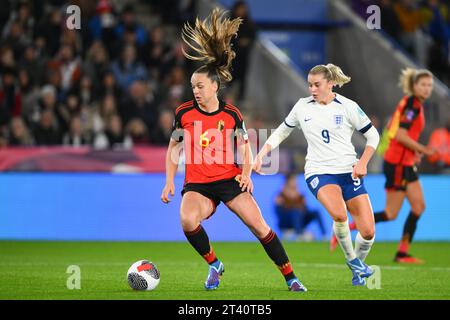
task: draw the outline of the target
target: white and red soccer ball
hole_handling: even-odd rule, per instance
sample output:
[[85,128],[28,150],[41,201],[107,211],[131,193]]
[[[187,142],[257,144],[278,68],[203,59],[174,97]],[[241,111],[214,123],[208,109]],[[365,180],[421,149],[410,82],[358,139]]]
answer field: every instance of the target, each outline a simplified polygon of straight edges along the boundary
[[160,274],[155,264],[147,260],[139,260],[131,265],[127,273],[127,279],[128,283],[132,289],[137,290],[145,290],[149,291],[155,289],[158,285],[160,281]]

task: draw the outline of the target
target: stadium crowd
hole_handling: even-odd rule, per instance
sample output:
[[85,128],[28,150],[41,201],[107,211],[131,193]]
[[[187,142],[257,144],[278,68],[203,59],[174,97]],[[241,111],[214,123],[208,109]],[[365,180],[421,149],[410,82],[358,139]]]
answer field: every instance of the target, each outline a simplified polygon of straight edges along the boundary
[[[195,1],[170,0],[166,1],[128,1],[100,0],[95,2],[50,0],[35,1],[11,0],[2,2],[0,10],[0,72],[0,146],[66,145],[71,146],[91,145],[96,148],[127,148],[139,144],[167,145],[172,129],[174,108],[192,97],[188,76],[196,66],[182,55],[183,44],[178,34],[184,21],[193,21],[195,16]],[[77,4],[81,10],[81,30],[71,30],[66,27],[67,9],[68,4]],[[254,28],[245,21],[245,33],[238,40],[246,46],[236,43],[236,48],[243,48],[237,63],[241,63],[246,55],[245,49],[255,36]],[[238,3],[232,13],[246,15]],[[244,76],[241,71],[234,77],[239,80]],[[151,13],[139,15],[142,8]],[[144,25],[141,18],[152,20]]]
[[364,18],[368,17],[367,9],[369,5],[375,4],[380,7],[381,17],[381,27],[388,34],[420,63],[426,67],[437,77],[449,86],[450,84],[450,0],[352,0],[352,6],[355,11]]

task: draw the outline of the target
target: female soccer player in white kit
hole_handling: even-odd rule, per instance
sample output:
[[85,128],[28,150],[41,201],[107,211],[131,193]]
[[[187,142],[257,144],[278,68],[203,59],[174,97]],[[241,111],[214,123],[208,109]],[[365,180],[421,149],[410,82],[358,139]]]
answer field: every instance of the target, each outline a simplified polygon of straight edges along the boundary
[[[263,157],[282,142],[292,131],[296,127],[303,131],[308,144],[305,168],[305,178],[309,189],[330,214],[333,220],[333,230],[344,253],[347,264],[352,272],[352,285],[365,285],[367,277],[373,274],[373,270],[363,262],[367,256],[374,241],[375,235],[373,212],[369,198],[362,179],[367,173],[367,165],[376,150],[379,140],[378,132],[371,124],[369,119],[356,102],[332,91],[335,84],[340,86],[351,81],[340,68],[332,64],[316,66],[309,71],[308,78],[309,88],[311,96],[298,101],[283,122],[269,138],[255,159],[254,169],[257,173],[261,170]],[[351,142],[351,138],[355,129],[361,132],[367,139],[366,147],[360,159],[357,159],[355,149]],[[348,209],[359,231],[356,238],[355,249],[353,247],[347,216]]]

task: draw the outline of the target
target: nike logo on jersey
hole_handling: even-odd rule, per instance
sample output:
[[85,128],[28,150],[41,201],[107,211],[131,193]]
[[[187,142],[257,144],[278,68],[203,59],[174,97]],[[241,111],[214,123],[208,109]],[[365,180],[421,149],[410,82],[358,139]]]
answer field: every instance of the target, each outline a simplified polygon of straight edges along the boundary
[[362,185],[356,188],[353,188],[354,191],[357,191],[360,187],[361,189]]
[[305,117],[304,120],[306,122],[312,120],[312,118],[306,119]]

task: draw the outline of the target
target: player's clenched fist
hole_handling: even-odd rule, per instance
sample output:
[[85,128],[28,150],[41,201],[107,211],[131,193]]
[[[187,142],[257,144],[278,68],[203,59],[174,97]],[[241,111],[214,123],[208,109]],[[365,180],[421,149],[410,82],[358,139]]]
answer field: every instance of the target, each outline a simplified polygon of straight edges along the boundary
[[169,182],[168,184],[167,182],[163,189],[161,196],[161,200],[166,204],[170,202],[172,200],[169,198],[169,194],[173,197],[174,195],[175,187],[173,182]]

